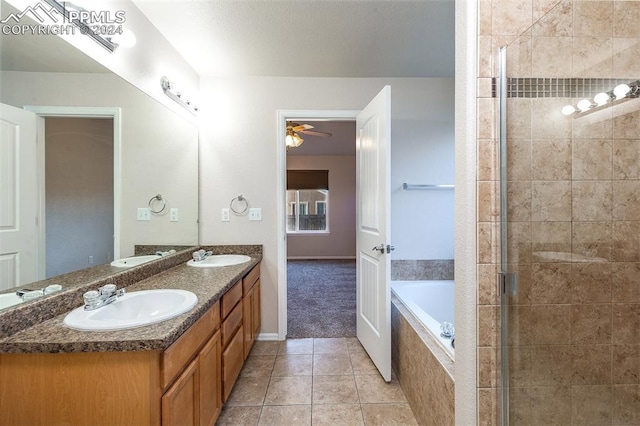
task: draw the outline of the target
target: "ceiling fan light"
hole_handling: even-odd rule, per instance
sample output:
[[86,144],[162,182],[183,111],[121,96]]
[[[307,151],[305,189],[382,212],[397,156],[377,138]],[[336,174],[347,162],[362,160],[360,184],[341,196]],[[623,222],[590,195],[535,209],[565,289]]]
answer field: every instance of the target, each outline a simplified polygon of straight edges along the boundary
[[292,148],[299,147],[304,141],[300,136],[295,133],[291,132],[286,135],[285,139],[285,143],[287,148]]

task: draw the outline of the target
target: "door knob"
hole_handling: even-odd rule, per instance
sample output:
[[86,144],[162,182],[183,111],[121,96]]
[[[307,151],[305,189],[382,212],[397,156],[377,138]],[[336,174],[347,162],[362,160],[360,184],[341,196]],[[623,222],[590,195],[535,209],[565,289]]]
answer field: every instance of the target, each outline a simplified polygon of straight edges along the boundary
[[379,246],[376,246],[371,249],[374,251],[379,251],[384,254],[385,250],[385,248],[384,244],[380,244]]

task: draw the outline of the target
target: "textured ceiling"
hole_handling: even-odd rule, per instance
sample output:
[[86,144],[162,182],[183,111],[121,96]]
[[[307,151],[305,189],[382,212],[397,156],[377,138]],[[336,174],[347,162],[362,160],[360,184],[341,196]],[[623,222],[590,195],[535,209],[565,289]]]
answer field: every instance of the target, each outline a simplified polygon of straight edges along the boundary
[[454,0],[383,1],[369,0],[288,0],[134,0],[135,4],[180,52],[201,76],[230,76],[352,77],[454,77]]

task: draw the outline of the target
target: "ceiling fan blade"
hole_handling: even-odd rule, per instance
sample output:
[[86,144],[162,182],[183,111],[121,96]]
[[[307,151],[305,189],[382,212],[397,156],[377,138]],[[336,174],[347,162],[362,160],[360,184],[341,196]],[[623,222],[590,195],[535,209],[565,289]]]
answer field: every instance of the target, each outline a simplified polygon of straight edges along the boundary
[[313,126],[306,124],[291,123],[292,129],[293,131],[298,132],[314,128]]
[[327,132],[323,132],[306,130],[302,130],[298,132],[303,134],[321,137],[331,137],[332,135],[332,133]]

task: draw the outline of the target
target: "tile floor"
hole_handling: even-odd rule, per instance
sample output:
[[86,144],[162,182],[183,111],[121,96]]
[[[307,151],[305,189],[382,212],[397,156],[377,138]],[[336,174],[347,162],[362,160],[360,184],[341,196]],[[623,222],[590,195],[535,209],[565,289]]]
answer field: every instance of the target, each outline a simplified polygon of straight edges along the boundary
[[276,425],[280,426],[317,425],[418,425],[395,376],[390,383],[385,383],[366,353],[356,338],[317,338],[313,339],[292,339],[281,342],[256,342],[247,360],[232,392],[216,424],[221,425]]

